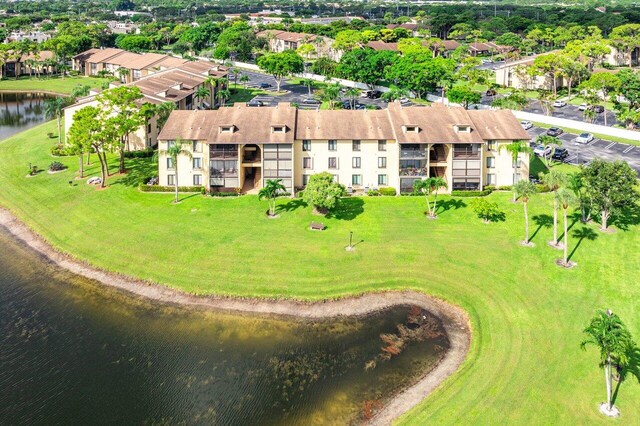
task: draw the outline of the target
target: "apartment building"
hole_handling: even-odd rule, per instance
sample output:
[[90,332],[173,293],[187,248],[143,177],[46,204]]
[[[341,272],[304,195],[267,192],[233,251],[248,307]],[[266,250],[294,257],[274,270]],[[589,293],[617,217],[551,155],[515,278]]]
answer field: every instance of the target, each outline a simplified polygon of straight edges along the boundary
[[[155,73],[139,79],[126,85],[138,87],[143,94],[143,98],[139,101],[141,105],[146,103],[159,104],[166,102],[174,102],[176,110],[182,110],[207,109],[217,105],[218,101],[216,97],[219,90],[225,88],[224,84],[218,81],[213,84],[208,81],[208,77],[214,77],[219,79],[228,77],[228,70],[216,64],[202,61],[195,61],[185,63],[177,67]],[[139,150],[156,146],[159,130],[156,117],[152,117],[149,121],[130,137],[130,145],[132,150]],[[87,106],[98,106],[97,94],[92,94],[79,100],[74,104],[64,109],[65,135],[73,123],[73,116],[77,110]],[[203,87],[209,91],[208,97],[197,97],[196,92]],[[110,89],[122,84],[118,82],[110,83]]]
[[337,50],[332,48],[334,40],[330,38],[313,34],[288,32],[289,31],[271,30],[265,30],[256,34],[257,37],[266,39],[271,52],[279,53],[289,49],[296,50],[303,44],[310,44],[315,48],[315,52],[311,56],[315,58],[326,57],[335,61],[339,61],[343,53],[341,50]]
[[411,192],[414,181],[432,176],[442,176],[448,183],[448,190],[476,190],[488,185],[510,185],[529,176],[529,155],[520,154],[515,173],[511,155],[500,147],[515,141],[530,138],[510,111],[469,111],[437,104],[427,107],[405,107],[393,102],[386,110],[299,110],[289,104],[282,103],[275,107],[253,108],[242,105],[222,108],[214,111],[174,111],[158,137],[161,152],[181,139],[193,155],[180,157],[176,168],[171,159],[165,156],[159,159],[159,180],[162,185],[174,185],[177,172],[180,185],[204,186],[210,190],[253,192],[262,187],[267,179],[281,179],[290,192],[304,187],[313,173],[330,172],[336,180],[356,193],[379,187],[393,187],[399,192]]

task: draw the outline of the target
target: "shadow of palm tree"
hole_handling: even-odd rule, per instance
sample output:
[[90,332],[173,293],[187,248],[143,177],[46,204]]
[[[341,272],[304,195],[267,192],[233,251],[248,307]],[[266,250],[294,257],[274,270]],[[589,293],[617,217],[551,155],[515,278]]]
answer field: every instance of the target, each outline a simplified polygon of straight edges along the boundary
[[[567,229],[568,232],[571,231],[575,224],[579,222],[581,218],[579,213],[575,213],[573,214],[568,216],[568,219],[571,219],[571,222]],[[558,241],[561,241],[564,237],[564,231],[562,231],[558,238]]]
[[307,207],[307,203],[306,203],[301,199],[294,199],[282,204],[278,204],[276,207],[276,213],[287,212],[291,212],[297,210],[297,209],[303,207],[301,208]]
[[361,197],[345,197],[338,200],[336,207],[329,212],[326,216],[328,218],[333,218],[341,220],[352,220],[364,212],[364,207],[363,209],[364,202]]
[[632,347],[628,350],[627,354],[629,361],[628,365],[622,368],[616,367],[617,372],[619,376],[616,387],[612,396],[612,403],[615,404],[619,391],[621,383],[624,382],[629,375],[634,376],[640,384],[640,349],[637,345]]
[[533,240],[540,230],[542,228],[550,228],[553,224],[553,220],[552,216],[545,214],[539,214],[541,215],[536,215],[532,217],[533,222],[538,226],[531,236],[529,240]]
[[590,228],[584,226],[580,228],[573,231],[572,236],[573,238],[577,238],[578,240],[576,244],[571,252],[568,256],[568,260],[572,259],[575,253],[580,246],[582,241],[586,239],[590,241],[594,241],[598,236],[598,234]]
[[452,199],[441,201],[436,203],[436,214],[443,213],[449,210],[453,209],[455,210],[466,207],[467,205],[462,199],[452,198]]

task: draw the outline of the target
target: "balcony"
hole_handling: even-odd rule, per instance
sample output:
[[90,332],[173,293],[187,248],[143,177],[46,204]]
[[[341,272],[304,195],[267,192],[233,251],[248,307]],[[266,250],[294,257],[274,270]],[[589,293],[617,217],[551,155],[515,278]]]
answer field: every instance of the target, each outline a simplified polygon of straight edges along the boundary
[[453,158],[455,160],[479,160],[480,158],[480,154],[478,153],[472,154],[474,153],[455,153],[454,151]]
[[426,167],[424,168],[404,167],[406,168],[400,168],[400,176],[414,176],[419,177],[428,175],[428,170]]
[[426,149],[414,150],[410,150],[402,149],[400,152],[400,158],[403,159],[422,159],[426,158],[427,154],[427,150]]

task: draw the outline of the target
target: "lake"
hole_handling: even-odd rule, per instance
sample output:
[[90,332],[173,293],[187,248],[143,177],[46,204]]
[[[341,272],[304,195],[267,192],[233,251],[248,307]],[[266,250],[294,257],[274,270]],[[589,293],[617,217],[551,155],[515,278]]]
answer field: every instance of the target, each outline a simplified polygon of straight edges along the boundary
[[47,121],[44,109],[44,101],[53,96],[40,93],[24,93],[0,92],[0,141],[13,135]]
[[370,316],[317,321],[235,314],[167,305],[128,295],[56,267],[16,240],[0,225],[0,398],[0,424],[191,424],[260,425],[360,424],[395,393],[411,384],[437,363],[449,348],[449,341],[440,320],[417,307],[400,306]]

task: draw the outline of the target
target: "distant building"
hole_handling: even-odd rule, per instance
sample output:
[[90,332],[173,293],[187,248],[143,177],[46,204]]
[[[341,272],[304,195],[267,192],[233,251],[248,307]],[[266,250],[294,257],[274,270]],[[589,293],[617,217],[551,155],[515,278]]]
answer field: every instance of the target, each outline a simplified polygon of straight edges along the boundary
[[44,50],[36,53],[24,54],[19,57],[13,56],[12,51],[6,52],[8,54],[2,67],[2,75],[5,77],[17,77],[25,75],[42,74],[51,74],[57,71],[57,67],[50,61],[55,58],[55,54],[51,51]]
[[271,52],[279,53],[289,49],[296,50],[303,44],[309,44],[313,46],[315,51],[311,56],[316,58],[325,57],[335,61],[339,61],[343,53],[341,50],[336,50],[332,48],[334,40],[328,37],[311,34],[290,32],[277,30],[265,30],[257,33],[257,37],[266,39]]
[[[531,66],[539,55],[534,55],[514,61],[507,62],[495,69],[496,83],[503,87],[509,87],[517,89],[524,89],[528,90],[541,89],[550,89],[554,83],[549,77],[544,75],[534,76],[529,75],[526,71],[527,67]],[[563,87],[565,83],[561,75],[556,80],[557,87]],[[554,54],[560,51],[553,51],[545,54]]]
[[114,15],[121,17],[131,17],[136,15],[140,15],[144,16],[153,17],[152,13],[147,12],[131,11],[114,11]]
[[114,34],[138,34],[140,31],[138,25],[133,23],[120,22],[116,21],[107,21],[106,24],[110,31]]
[[486,56],[494,54],[503,54],[512,51],[513,47],[509,46],[505,46],[496,44],[492,42],[479,42],[475,43],[470,43],[468,47],[469,53],[473,56]]
[[5,43],[14,42],[19,42],[27,40],[37,43],[41,43],[50,39],[51,35],[47,32],[35,31],[13,31],[6,37]]

